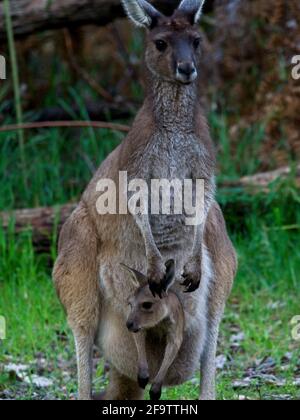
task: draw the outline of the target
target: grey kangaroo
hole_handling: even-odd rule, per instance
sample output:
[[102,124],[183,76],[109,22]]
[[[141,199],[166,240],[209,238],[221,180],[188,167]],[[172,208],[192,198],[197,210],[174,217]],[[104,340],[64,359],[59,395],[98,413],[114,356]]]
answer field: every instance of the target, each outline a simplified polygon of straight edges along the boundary
[[[141,388],[145,389],[149,381],[152,383],[150,394],[151,400],[159,400],[161,396],[163,382],[182,345],[183,339],[185,321],[184,318],[184,311],[179,296],[173,292],[167,290],[162,300],[158,297],[154,297],[150,290],[147,277],[123,264],[122,265],[129,273],[133,284],[136,288],[135,294],[128,301],[130,308],[127,324],[128,330],[135,334],[134,337],[138,355],[138,382]],[[158,372],[154,378],[150,378],[147,354],[149,350],[146,348],[152,345],[149,341],[152,329],[156,329],[155,334],[159,331],[165,342],[164,358]],[[173,259],[166,263],[167,269],[170,274],[169,282],[170,286],[175,278],[175,263]]]
[[[223,215],[215,199],[215,154],[207,123],[199,102],[198,79],[201,72],[201,37],[197,25],[201,16],[204,0],[183,0],[171,17],[166,17],[145,0],[122,0],[127,16],[137,25],[146,28],[145,62],[144,71],[146,90],[145,100],[127,137],[102,164],[85,191],[77,208],[65,224],[60,235],[58,258],[55,265],[53,275],[58,295],[65,309],[75,339],[78,367],[79,399],[92,399],[92,349],[96,342],[101,348],[104,356],[110,363],[110,382],[103,398],[115,400],[142,399],[145,395],[138,383],[138,354],[133,335],[126,327],[128,316],[128,300],[135,292],[129,274],[120,270],[120,263],[124,262],[139,272],[146,272],[150,289],[154,296],[161,296],[168,287],[169,273],[165,263],[171,259],[176,261],[175,280],[170,290],[182,295],[185,323],[182,345],[164,379],[163,386],[173,386],[184,383],[201,367],[201,382],[200,399],[207,400],[215,399],[215,360],[219,327],[226,301],[230,293],[237,268],[236,254],[227,233]],[[150,184],[152,179],[181,180],[205,180],[203,217],[194,226],[187,224],[185,214],[177,214],[174,210],[170,215],[139,212],[99,215],[96,204],[101,194],[97,187],[99,180],[110,179],[120,190],[119,179],[120,171],[127,172],[128,180],[141,179]],[[165,345],[158,331],[154,330],[147,356],[150,377],[154,377],[162,364]]]

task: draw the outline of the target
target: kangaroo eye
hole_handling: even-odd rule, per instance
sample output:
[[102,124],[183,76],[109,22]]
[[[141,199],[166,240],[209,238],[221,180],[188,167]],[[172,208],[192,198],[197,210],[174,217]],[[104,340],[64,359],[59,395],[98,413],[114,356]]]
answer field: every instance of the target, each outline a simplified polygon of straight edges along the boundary
[[167,45],[168,46],[166,42],[162,40],[159,40],[155,41],[155,44],[158,51],[163,52],[167,49]]
[[153,307],[153,303],[149,302],[144,302],[142,305],[143,309],[148,310],[149,310]]
[[193,42],[193,45],[195,49],[198,49],[199,45],[200,47],[201,39],[200,38],[196,38]]

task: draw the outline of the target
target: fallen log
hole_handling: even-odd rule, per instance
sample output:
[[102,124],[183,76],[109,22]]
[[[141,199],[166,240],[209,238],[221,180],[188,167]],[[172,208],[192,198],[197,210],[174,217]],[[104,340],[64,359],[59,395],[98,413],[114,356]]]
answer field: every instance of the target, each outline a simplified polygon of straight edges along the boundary
[[[32,231],[33,242],[37,250],[43,252],[47,252],[53,242],[53,234],[59,233],[61,227],[76,207],[77,203],[71,203],[61,206],[36,208],[30,209],[18,210],[10,212],[4,212],[0,213],[0,222],[4,230],[7,230],[13,219],[15,226],[15,232],[19,233],[29,229]],[[292,174],[291,168],[285,167],[271,172],[263,173],[252,176],[241,178],[235,182],[223,183],[219,186],[220,188],[237,187],[244,187],[248,190],[249,186],[257,191],[266,192],[269,185],[278,179],[285,179]],[[300,164],[296,171],[296,183],[300,186]]]
[[18,210],[9,212],[1,212],[0,217],[1,225],[4,230],[8,230],[10,225],[14,224],[14,232],[18,234],[27,230],[32,232],[33,243],[38,252],[48,252],[52,243],[52,239],[61,228],[64,223],[76,207],[77,204],[70,203],[62,206],[46,207]]
[[294,169],[290,167],[284,167],[268,172],[260,173],[250,176],[246,176],[234,181],[223,182],[222,185],[224,187],[241,187],[253,192],[258,191],[265,192],[269,192],[270,188],[270,184],[280,179],[282,180],[287,179],[290,175],[295,174],[295,179],[296,185],[300,187],[300,164],[295,167]]
[[[14,33],[16,37],[28,35],[36,32],[67,27],[73,27],[88,24],[105,25],[117,18],[124,16],[120,0],[55,0],[51,1],[47,0],[10,0],[10,4]],[[153,0],[152,3],[163,11],[167,11],[179,3],[179,0]],[[0,40],[5,39],[6,37],[3,6],[3,2],[0,2]]]

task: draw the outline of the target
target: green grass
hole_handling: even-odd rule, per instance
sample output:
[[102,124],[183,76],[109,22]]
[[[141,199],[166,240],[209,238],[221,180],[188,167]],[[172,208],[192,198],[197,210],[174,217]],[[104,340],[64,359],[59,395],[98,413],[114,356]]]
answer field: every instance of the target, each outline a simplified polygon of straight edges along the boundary
[[117,146],[123,137],[120,133],[113,134],[107,130],[95,131],[84,129],[78,137],[68,130],[64,131],[53,129],[49,131],[42,131],[29,137],[26,143],[25,150],[29,164],[27,170],[29,185],[27,190],[23,188],[22,174],[18,157],[18,148],[13,134],[1,134],[0,139],[0,148],[2,157],[0,161],[0,172],[6,181],[0,184],[0,209],[8,209],[51,205],[64,203],[77,199],[97,167],[110,151]]
[[[220,341],[219,353],[226,355],[231,362],[229,367],[218,373],[218,390],[220,399],[236,399],[240,393],[250,398],[266,398],[280,394],[288,394],[293,398],[300,397],[299,388],[288,385],[279,389],[261,385],[237,392],[232,389],[232,382],[243,377],[247,369],[259,359],[272,356],[276,363],[275,371],[278,376],[292,382],[300,357],[300,345],[292,340],[290,321],[299,311],[299,282],[296,276],[300,268],[300,251],[297,245],[297,235],[292,235],[287,231],[268,230],[260,224],[246,237],[234,237],[240,259],[240,268],[235,287],[225,314]],[[1,361],[7,361],[7,356],[18,362],[32,365],[32,373],[36,373],[37,361],[41,353],[47,361],[47,367],[42,374],[55,379],[55,386],[46,393],[54,398],[67,398],[72,396],[76,390],[75,362],[73,341],[65,321],[65,317],[53,290],[48,262],[44,257],[35,255],[32,247],[29,233],[16,237],[12,232],[8,235],[0,233],[1,256],[0,269],[0,312],[7,318],[7,339],[1,343],[0,353]],[[188,383],[180,387],[168,390],[164,393],[164,397],[170,399],[193,399],[197,397],[197,386],[193,383]],[[0,377],[0,387],[8,388],[19,398],[34,398],[36,390],[27,388],[18,396],[19,382],[3,373]],[[236,352],[230,346],[230,335],[239,330],[244,332],[245,338]],[[293,358],[288,369],[282,373],[280,368],[282,359],[287,352],[293,352]],[[100,390],[104,385],[101,366],[96,384]],[[66,380],[62,374],[61,365],[65,366],[64,370],[71,373],[71,379]]]
[[[300,398],[300,389],[292,385],[293,379],[300,376],[300,343],[292,340],[290,320],[300,313],[299,302],[300,240],[300,196],[291,179],[274,187],[269,195],[250,196],[234,190],[221,192],[219,197],[225,211],[231,234],[239,254],[240,268],[233,292],[227,307],[220,337],[219,354],[226,355],[229,362],[224,369],[218,372],[218,398],[223,399],[238,399],[240,395],[257,399],[273,399],[287,394],[293,399]],[[0,342],[0,395],[5,389],[9,396],[19,399],[42,398],[74,398],[77,387],[73,340],[51,282],[51,258],[47,255],[37,255],[33,250],[30,231],[15,236],[13,222],[8,232],[0,231],[0,315],[5,316],[7,323],[7,339]],[[0,134],[0,210],[15,208],[58,204],[77,199],[91,176],[94,169],[121,140],[123,136],[106,131],[82,130],[79,134],[72,131],[56,129],[27,134],[25,153],[30,164],[27,169],[30,188],[24,191],[15,134]],[[254,157],[264,134],[261,127],[252,128],[242,139],[237,154],[230,153],[228,129],[225,118],[212,115],[211,119],[214,137],[219,139],[220,152],[219,157],[221,172],[231,178],[254,172],[259,165]],[[233,390],[232,382],[243,378],[257,361],[271,356],[275,363],[272,374],[287,380],[287,384],[280,388],[265,384],[259,380],[247,389]],[[21,363],[29,366],[29,372],[54,379],[54,385],[50,389],[40,390],[23,384],[14,377],[5,372],[4,367],[8,362]],[[164,391],[164,399],[196,399],[198,394],[198,386],[192,381],[182,386]],[[95,383],[96,389],[102,389],[107,381],[100,362]],[[233,348],[230,343],[231,336],[241,331],[246,336],[237,348]],[[292,360],[282,369],[284,357],[288,351],[292,353]]]

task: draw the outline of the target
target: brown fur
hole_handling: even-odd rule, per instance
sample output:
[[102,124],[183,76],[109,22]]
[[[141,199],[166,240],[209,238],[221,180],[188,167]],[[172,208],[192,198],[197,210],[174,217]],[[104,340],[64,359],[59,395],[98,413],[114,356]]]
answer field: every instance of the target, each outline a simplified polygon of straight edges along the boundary
[[[124,141],[102,164],[84,193],[78,207],[63,228],[60,239],[59,254],[53,273],[54,280],[59,297],[64,306],[75,338],[78,362],[79,392],[80,399],[90,399],[92,394],[91,384],[92,374],[92,350],[94,342],[98,342],[112,367],[110,382],[106,395],[108,399],[134,399],[143,398],[136,380],[138,372],[137,363],[138,357],[134,339],[126,327],[128,312],[127,300],[135,292],[129,278],[120,268],[120,263],[124,262],[142,273],[147,269],[147,277],[152,287],[158,292],[162,289],[166,271],[165,262],[171,259],[176,260],[175,282],[171,289],[181,297],[186,322],[182,345],[164,380],[164,385],[171,386],[182,383],[194,375],[201,357],[201,399],[215,399],[215,358],[219,326],[226,301],[231,289],[236,269],[236,255],[227,234],[223,214],[214,199],[214,178],[215,156],[206,121],[199,106],[197,87],[195,83],[183,84],[178,82],[173,57],[180,58],[188,52],[198,68],[200,64],[200,53],[189,50],[191,41],[189,31],[196,33],[197,29],[192,26],[182,28],[177,24],[172,40],[173,55],[167,50],[165,54],[161,54],[153,48],[153,36],[166,36],[166,22],[172,22],[172,18],[149,32],[145,55],[147,87],[145,102],[134,123],[131,131]],[[129,215],[111,215],[101,216],[97,213],[96,204],[99,195],[96,191],[97,181],[102,178],[114,179],[118,186],[118,171],[128,171],[128,178],[142,178],[148,182],[153,178],[205,179],[205,223],[196,228],[184,224],[183,217],[177,215],[140,217]],[[148,336],[148,357],[150,376],[154,376],[161,366],[166,343],[158,330],[154,329]],[[182,272],[186,277],[186,285],[194,293],[182,294]]]
[[[162,299],[153,296],[147,284],[147,279],[144,275],[124,266],[129,272],[136,290],[133,296],[129,300],[130,310],[127,322],[127,328],[133,333],[138,355],[138,384],[144,389],[150,380],[152,384],[150,392],[151,399],[157,400],[161,398],[162,387],[170,367],[173,363],[182,345],[185,326],[184,310],[178,295],[172,292],[166,293]],[[161,335],[165,340],[164,357],[157,373],[155,373],[155,377],[150,377],[149,367],[147,354],[151,353],[151,348],[149,348],[149,341],[147,336],[150,330],[159,331]],[[169,277],[169,288],[174,280],[175,264],[172,260],[167,263],[167,270]]]

